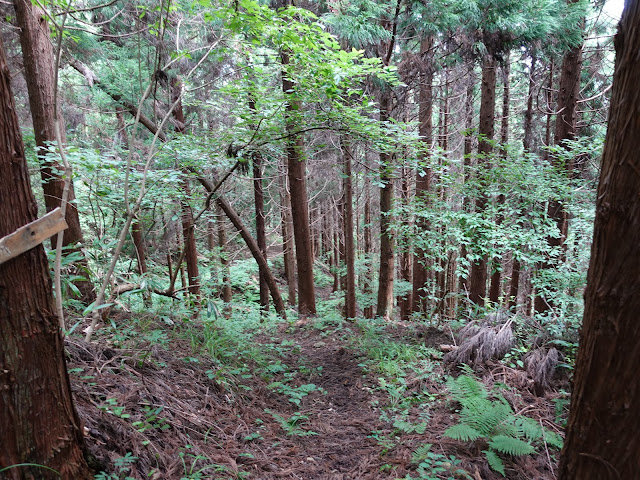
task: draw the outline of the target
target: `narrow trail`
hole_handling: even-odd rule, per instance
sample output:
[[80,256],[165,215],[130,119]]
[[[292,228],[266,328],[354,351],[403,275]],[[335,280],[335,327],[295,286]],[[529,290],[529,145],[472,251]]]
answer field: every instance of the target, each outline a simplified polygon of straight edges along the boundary
[[[113,472],[113,464],[120,465],[115,478],[188,479],[237,479],[270,480],[274,479],[341,480],[395,479],[404,476],[409,462],[409,451],[400,459],[392,459],[372,436],[372,432],[390,433],[390,425],[381,421],[375,380],[366,376],[360,364],[362,360],[339,336],[356,334],[343,326],[338,334],[328,334],[309,325],[292,326],[283,323],[277,335],[259,335],[251,340],[254,345],[277,351],[278,355],[267,363],[275,374],[264,377],[249,364],[228,372],[216,371],[202,354],[198,355],[188,340],[172,339],[170,349],[151,343],[137,343],[137,348],[122,348],[99,342],[88,344],[77,338],[67,340],[68,364],[77,407],[85,429],[87,447],[94,459],[92,468]],[[314,387],[293,402],[294,392],[304,385]]]
[[284,477],[278,474],[277,478],[343,480],[397,478],[397,473],[389,476],[380,471],[383,464],[381,448],[371,436],[372,431],[389,429],[379,419],[379,411],[371,404],[377,399],[370,384],[359,364],[361,360],[339,340],[330,336],[321,336],[318,331],[311,329],[298,329],[287,337],[301,346],[299,355],[290,355],[286,362],[303,361],[314,373],[306,380],[323,389],[326,393],[307,397],[302,401],[300,411],[310,417],[309,429],[319,434],[302,438],[296,441],[299,450],[295,459],[298,463],[289,466],[290,474]]

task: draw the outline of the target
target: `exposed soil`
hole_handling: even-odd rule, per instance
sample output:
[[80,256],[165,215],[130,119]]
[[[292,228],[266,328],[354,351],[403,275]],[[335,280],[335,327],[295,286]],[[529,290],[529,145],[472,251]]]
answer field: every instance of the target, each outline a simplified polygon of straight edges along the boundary
[[[441,379],[445,372],[435,373],[438,381],[407,378],[408,386],[432,392],[435,399],[427,429],[423,434],[395,432],[390,422],[381,420],[381,408],[389,403],[386,393],[378,388],[378,379],[365,373],[361,365],[363,360],[347,338],[360,334],[354,326],[332,334],[303,323],[294,326],[284,324],[278,334],[259,336],[251,341],[267,344],[288,341],[281,357],[288,370],[298,372],[288,386],[315,385],[316,389],[295,403],[270,383],[284,375],[284,370],[268,380],[251,373],[254,365],[226,379],[207,358],[194,353],[188,340],[172,340],[168,349],[157,344],[131,350],[117,349],[99,342],[88,344],[76,338],[68,339],[69,364],[76,405],[85,426],[87,448],[94,459],[94,469],[126,477],[159,479],[200,478],[223,479],[316,479],[337,480],[398,479],[415,472],[416,466],[411,464],[411,452],[420,445],[431,443],[435,452],[457,457],[474,480],[502,478],[489,469],[480,450],[442,436],[443,431],[454,422],[453,406],[448,404]],[[528,392],[521,372],[496,366],[484,373],[494,381],[501,381],[525,391],[508,399],[515,408],[553,428],[554,418],[550,398],[538,398]],[[507,465],[508,479],[552,479],[553,460],[544,452]],[[397,324],[388,328],[388,337],[437,345],[452,337],[438,330]],[[392,444],[385,444],[380,438],[393,439]],[[124,463],[130,470],[118,469]],[[137,458],[126,461],[126,454]]]

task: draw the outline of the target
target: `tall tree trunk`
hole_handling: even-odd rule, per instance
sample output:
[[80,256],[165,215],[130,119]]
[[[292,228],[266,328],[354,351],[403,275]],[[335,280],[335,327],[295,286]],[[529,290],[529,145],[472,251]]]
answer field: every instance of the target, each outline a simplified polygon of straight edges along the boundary
[[[502,160],[505,161],[507,155],[506,150],[506,146],[509,140],[509,114],[510,92],[509,84],[510,78],[509,52],[505,56],[504,63],[502,67],[503,79],[503,96],[501,126],[500,139]],[[498,304],[501,293],[502,273],[501,259],[493,259],[492,272],[490,283],[489,299],[494,305]],[[500,194],[497,199],[499,206],[503,205],[506,199],[504,194]],[[503,216],[499,213],[495,223],[499,226],[503,220]]]
[[[7,479],[88,479],[93,477],[83,457],[83,435],[80,422],[73,405],[64,352],[64,346],[53,302],[48,264],[43,247],[40,245],[0,265],[0,386],[0,424],[2,428],[0,435],[0,467],[17,466],[3,473]],[[20,129],[10,85],[10,74],[0,38],[0,179],[0,190],[2,197],[0,204],[0,238],[37,219],[37,205],[30,186],[29,175]],[[42,465],[56,471],[45,470]]]
[[[421,140],[427,148],[431,148],[433,133],[432,115],[433,111],[433,45],[433,37],[426,37],[421,42],[421,55],[419,95],[419,133]],[[425,288],[428,280],[428,259],[424,248],[416,247],[413,262],[413,277],[412,312],[427,313],[428,292]],[[421,154],[421,167],[416,175],[415,197],[422,203],[421,208],[428,208],[428,197],[430,193],[432,172],[429,164],[431,151]],[[418,231],[426,232],[430,225],[422,218],[418,218],[416,227]]]
[[[575,139],[577,123],[577,104],[579,95],[582,60],[582,42],[565,53],[561,68],[557,105],[558,114],[556,119],[554,141],[556,145],[569,148],[567,142]],[[554,198],[549,200],[548,209],[548,216],[555,222],[559,232],[560,236],[549,236],[547,240],[550,249],[561,249],[562,253],[560,257],[563,261],[566,255],[566,241],[568,230],[568,213],[564,207],[563,202]],[[557,171],[564,172],[567,178],[571,177],[573,169],[573,158],[569,159],[566,164],[555,155],[551,155],[551,162]],[[549,310],[553,305],[553,301],[538,293],[534,303],[536,313],[543,313]],[[545,262],[540,266],[539,271],[553,268],[549,262]],[[574,3],[578,0],[570,0],[570,3]]]
[[[61,202],[65,181],[60,173],[65,169],[50,157],[46,158],[44,154],[49,148],[49,143],[57,141],[55,126],[55,112],[58,111],[58,122],[62,143],[66,143],[66,134],[60,110],[55,108],[54,101],[55,75],[54,68],[55,62],[49,27],[44,11],[28,0],[14,0],[17,21],[20,28],[20,40],[22,48],[26,81],[37,149],[41,165],[40,169],[46,212],[61,206]],[[83,238],[79,218],[72,181],[70,179],[68,202],[65,217],[69,228],[63,232],[63,246],[74,246],[83,242]],[[81,300],[87,304],[94,301],[96,295],[88,274],[87,261],[78,246],[73,250],[82,254],[82,259],[77,264],[74,273],[84,279],[74,283],[81,293]],[[51,238],[52,248],[56,247],[56,235]]]
[[[363,231],[363,240],[364,254],[366,261],[366,272],[364,280],[363,292],[367,298],[369,303],[363,310],[363,316],[370,319],[374,317],[373,302],[373,288],[372,279],[374,274],[372,261],[373,259],[373,245],[371,203],[371,179],[365,174],[364,185],[364,195],[363,220],[364,224]],[[365,159],[368,165],[367,156],[365,152]]]
[[[182,182],[185,199],[181,200],[183,237],[188,280],[188,290],[190,294],[194,296],[196,304],[199,304],[200,286],[197,249],[195,237],[195,228],[192,209],[187,199],[191,198],[191,194],[187,170],[183,170],[185,177]],[[176,103],[172,113],[176,124],[175,129],[177,133],[184,134],[186,130],[186,122],[181,101],[182,87],[181,81],[177,77],[172,77],[170,81],[171,95],[172,103]]]
[[288,100],[285,110],[287,133],[290,137],[287,141],[287,164],[289,184],[291,193],[291,200],[296,259],[298,276],[298,310],[301,315],[316,315],[315,290],[313,272],[313,253],[312,249],[309,219],[309,208],[306,185],[306,176],[304,156],[304,147],[302,135],[295,132],[299,127],[299,111],[302,103],[296,98],[295,84],[289,77],[285,70],[289,63],[289,53],[282,51],[281,60],[283,66],[282,81],[283,91]]
[[[195,228],[192,209],[187,200],[181,200],[183,240],[185,251],[185,257],[187,269],[188,285],[189,294],[194,296],[193,300],[199,304],[200,286],[199,273],[197,253],[195,237]],[[188,178],[183,179],[183,191],[187,199],[191,197],[191,191]]]
[[[405,245],[399,257],[399,265],[400,269],[399,274],[401,279],[412,286],[412,255],[409,246]],[[411,169],[403,167],[402,169],[401,200],[404,206],[409,204],[410,191],[410,181]],[[410,291],[403,297],[399,296],[397,300],[400,310],[400,318],[403,320],[408,320],[411,314],[412,300],[412,292]],[[402,221],[404,227],[408,229],[410,221],[407,215]]]
[[[263,158],[261,152],[257,151],[252,153],[253,179],[256,229],[256,240],[263,255],[267,260],[267,246],[265,224],[263,181]],[[269,308],[269,290],[265,278],[264,272],[259,268],[259,281],[260,303],[262,312],[268,312]],[[249,109],[254,115],[257,114],[256,104],[254,95],[250,94],[248,102]],[[251,126],[254,130],[258,127],[255,124]]]
[[640,422],[640,377],[636,368],[640,363],[640,323],[637,316],[640,311],[640,257],[637,252],[640,235],[640,135],[640,90],[637,84],[640,73],[638,54],[640,50],[640,1],[627,1],[615,40],[616,56],[609,120],[598,189],[593,243],[585,295],[585,309],[574,379],[567,433],[561,457],[559,480],[606,480],[638,478],[640,470],[640,437],[634,427]]
[[296,289],[295,258],[294,245],[292,233],[291,203],[287,176],[284,172],[281,176],[281,227],[283,243],[283,253],[285,276],[287,280],[288,292],[288,303],[292,306],[296,306]]
[[[394,180],[392,160],[392,155],[383,151],[380,155],[380,180],[382,184],[380,188],[380,247],[379,280],[376,312],[376,316],[389,320],[392,318],[394,298],[393,294],[395,261],[395,236],[392,226],[392,216],[394,193]],[[387,90],[381,93],[380,106],[380,121],[385,122],[390,119],[391,99],[391,91]]]
[[[487,186],[486,177],[489,166],[487,156],[491,154],[493,150],[490,141],[494,138],[495,118],[496,62],[492,54],[488,54],[483,58],[481,92],[480,120],[478,133],[481,137],[478,146],[478,162],[485,162],[485,168],[480,169],[482,177],[479,182],[480,189],[484,190]],[[479,306],[484,306],[486,293],[487,273],[487,255],[483,254],[480,259],[472,264],[470,280],[470,301]],[[486,191],[480,191],[476,200],[475,209],[477,214],[482,215],[485,211],[488,199]],[[485,240],[477,238],[477,242]]]
[[343,137],[342,139],[343,177],[342,187],[343,191],[343,224],[345,251],[346,273],[345,317],[353,320],[356,316],[356,294],[355,261],[354,229],[353,210],[353,196],[352,173],[351,168],[352,164],[353,152],[349,140]]
[[[529,83],[527,101],[527,106],[524,117],[523,127],[524,131],[523,140],[524,153],[531,153],[533,140],[533,108],[535,91],[536,85],[535,80],[537,59],[537,55],[534,51],[531,56],[531,65],[529,75]],[[508,306],[510,310],[515,310],[518,303],[518,296],[520,285],[521,262],[518,254],[513,254],[513,259],[509,290],[509,295]]]

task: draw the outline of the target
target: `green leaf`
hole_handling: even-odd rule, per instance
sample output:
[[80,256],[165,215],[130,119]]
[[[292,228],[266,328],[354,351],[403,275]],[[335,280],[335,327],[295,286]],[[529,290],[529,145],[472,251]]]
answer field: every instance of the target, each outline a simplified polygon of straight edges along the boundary
[[506,475],[503,462],[496,453],[490,450],[486,450],[482,452],[485,453],[488,462],[491,469],[499,473],[504,477]]
[[490,440],[489,446],[499,452],[511,455],[518,456],[531,454],[535,452],[534,446],[522,440],[512,437],[504,435],[497,435]]
[[444,433],[444,435],[451,438],[463,441],[473,441],[483,436],[479,431],[468,425],[463,424],[459,424],[449,427]]

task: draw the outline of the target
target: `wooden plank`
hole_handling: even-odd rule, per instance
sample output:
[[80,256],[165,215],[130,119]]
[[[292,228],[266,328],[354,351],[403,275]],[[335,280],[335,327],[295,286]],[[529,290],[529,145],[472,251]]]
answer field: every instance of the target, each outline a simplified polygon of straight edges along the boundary
[[40,218],[18,229],[14,232],[0,239],[0,264],[1,264],[35,247],[48,238],[68,228],[65,218],[63,216],[60,208],[57,208]]

